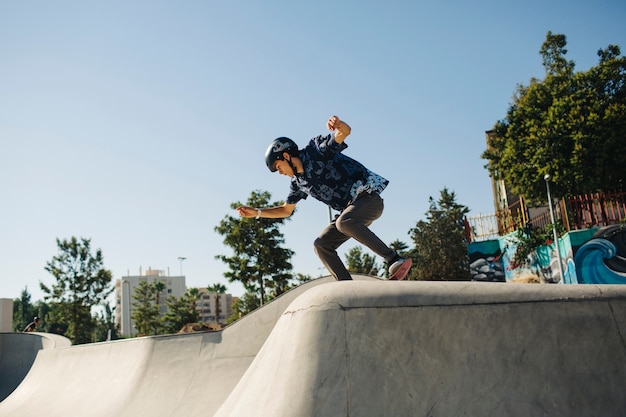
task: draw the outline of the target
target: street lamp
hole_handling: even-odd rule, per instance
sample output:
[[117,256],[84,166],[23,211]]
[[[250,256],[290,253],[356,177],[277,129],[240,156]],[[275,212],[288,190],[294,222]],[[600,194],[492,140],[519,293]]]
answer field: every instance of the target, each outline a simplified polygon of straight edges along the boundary
[[561,275],[561,283],[564,283],[565,276],[564,273],[561,256],[557,230],[556,229],[556,224],[555,220],[551,195],[550,191],[549,182],[551,178],[550,174],[546,174],[544,177],[546,184],[548,200],[548,204],[549,206],[551,219],[553,227],[553,234],[554,240],[556,247],[557,257],[559,266],[559,270]]
[[188,258],[184,257],[178,257],[177,259],[179,260],[180,264],[180,276],[182,277],[183,275],[182,262]]

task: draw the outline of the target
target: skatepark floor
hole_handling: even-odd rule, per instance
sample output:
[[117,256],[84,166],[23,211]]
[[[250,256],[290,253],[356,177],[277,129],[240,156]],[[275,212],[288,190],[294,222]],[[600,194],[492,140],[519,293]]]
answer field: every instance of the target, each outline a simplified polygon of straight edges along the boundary
[[[360,275],[354,281],[336,282],[328,277],[305,283],[220,331],[138,338],[76,346],[28,347],[15,348],[24,334],[3,334],[0,338],[0,381],[12,380],[15,389],[0,403],[0,417],[67,416],[91,417],[144,416],[367,416],[621,416],[626,407],[623,385],[626,380],[626,285],[550,285],[461,282],[391,282]],[[21,360],[18,353],[30,351],[31,358]]]

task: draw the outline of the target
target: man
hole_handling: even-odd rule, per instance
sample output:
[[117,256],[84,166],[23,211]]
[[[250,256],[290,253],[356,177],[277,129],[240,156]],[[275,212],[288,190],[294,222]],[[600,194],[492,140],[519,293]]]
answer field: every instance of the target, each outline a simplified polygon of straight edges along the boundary
[[265,155],[265,160],[269,170],[291,178],[290,189],[286,202],[282,205],[268,208],[238,207],[237,211],[243,217],[285,218],[291,216],[298,202],[310,195],[340,212],[314,242],[315,252],[330,273],[338,280],[351,280],[351,277],[337,253],[338,247],[352,237],[383,258],[389,266],[390,280],[402,280],[407,274],[413,262],[409,259],[402,258],[377,237],[369,228],[372,222],[382,215],[384,205],[380,194],[388,184],[387,180],[371,171],[355,160],[340,153],[348,146],[343,142],[351,132],[350,126],[336,116],[331,116],[327,123],[327,128],[333,132],[326,136],[318,136],[312,139],[306,147],[300,150],[291,139],[284,137],[277,138],[269,146]]
[[37,326],[41,323],[41,319],[38,317],[34,317],[33,322],[29,323],[25,328],[23,331],[24,332],[35,332]]

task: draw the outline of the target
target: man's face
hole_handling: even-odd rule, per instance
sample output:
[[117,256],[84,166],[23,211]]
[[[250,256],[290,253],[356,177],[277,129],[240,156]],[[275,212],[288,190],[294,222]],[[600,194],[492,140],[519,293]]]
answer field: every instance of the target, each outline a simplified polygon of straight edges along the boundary
[[289,164],[286,160],[277,160],[275,163],[275,167],[280,174],[283,175],[287,176],[292,177],[294,176],[294,172]]

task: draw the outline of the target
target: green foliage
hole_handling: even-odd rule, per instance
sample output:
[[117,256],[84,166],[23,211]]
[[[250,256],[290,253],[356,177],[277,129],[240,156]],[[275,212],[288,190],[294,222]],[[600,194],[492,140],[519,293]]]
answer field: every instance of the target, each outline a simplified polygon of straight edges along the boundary
[[116,340],[120,338],[118,326],[116,326],[113,311],[115,310],[108,304],[104,304],[104,308],[102,312],[97,313],[95,319],[94,342],[107,340],[110,335],[110,340]]
[[[233,256],[217,255],[216,258],[222,260],[231,269],[223,275],[231,282],[240,281],[248,291],[258,295],[261,305],[266,301],[283,293],[289,288],[290,281],[293,277],[291,272],[292,268],[290,261],[293,251],[282,247],[285,239],[279,229],[286,219],[270,219],[266,218],[254,219],[226,216],[214,230],[224,237],[223,243],[234,251]],[[255,207],[275,206],[280,203],[269,203],[271,196],[268,192],[254,191],[245,205]],[[234,209],[244,204],[237,202],[230,205]]]
[[154,283],[150,283],[145,280],[141,280],[137,286],[132,296],[134,300],[132,304],[133,307],[132,318],[139,335],[157,335],[161,330],[161,324],[159,320],[160,310],[159,305],[155,303],[157,293],[157,289]]
[[313,278],[309,275],[304,274],[300,273],[296,273],[295,278],[295,282],[291,284],[289,289],[294,288],[304,283],[312,280]]
[[222,284],[217,283],[215,284],[207,287],[208,292],[217,293],[216,300],[216,323],[220,325],[220,318],[221,312],[220,299],[219,295],[225,293],[226,291],[226,287]]
[[260,301],[256,293],[248,291],[243,296],[236,300],[233,306],[233,310],[232,314],[228,319],[228,324],[232,323],[246,315],[251,312],[260,307]]
[[50,316],[50,320],[59,324],[57,328],[67,324],[67,336],[76,344],[92,342],[95,322],[91,314],[91,308],[104,302],[113,289],[111,285],[112,273],[104,268],[102,251],[98,249],[92,254],[89,239],[72,237],[70,240],[56,240],[59,251],[46,265],[45,270],[51,273],[56,279],[56,283],[49,287],[40,282],[40,287],[45,294],[44,299],[49,300],[53,309]]
[[13,330],[16,332],[21,332],[28,324],[32,322],[35,316],[40,316],[36,308],[31,302],[31,294],[29,293],[27,288],[24,288],[19,298],[13,300]]
[[375,256],[363,252],[363,248],[360,246],[356,246],[349,250],[349,251],[346,255],[346,263],[348,271],[359,274],[378,275],[378,267]]
[[167,313],[162,317],[162,322],[166,333],[175,333],[181,330],[183,326],[189,323],[198,323],[199,314],[196,308],[196,302],[199,296],[198,288],[193,288],[188,290],[184,295],[179,297],[171,296],[167,297],[166,301],[167,309]]
[[415,228],[411,229],[410,233],[415,245],[410,255],[415,262],[408,279],[423,280],[470,280],[469,259],[464,224],[464,216],[469,212],[468,208],[457,203],[455,193],[445,188],[441,191],[440,198],[436,203],[430,196],[430,207],[426,215],[427,221],[418,221]]
[[515,269],[528,266],[531,262],[531,255],[533,255],[538,247],[544,245],[548,244],[550,238],[549,237],[544,230],[537,229],[527,227],[529,228],[522,228],[518,229],[515,239],[516,243],[516,251],[509,267],[511,269]]
[[[537,249],[541,246],[552,245],[554,237],[553,225],[549,224],[542,228],[534,228],[529,225],[518,229],[513,240],[516,246],[514,255],[508,268],[509,269],[525,268],[530,266],[536,254]],[[566,232],[560,220],[556,225],[557,229],[557,237]]]
[[585,72],[574,72],[574,63],[565,59],[566,49],[565,35],[554,35],[549,31],[541,50],[546,76],[544,80],[531,79],[529,86],[518,86],[514,99],[507,112],[505,119],[497,122],[494,127],[495,135],[489,138],[487,150],[482,154],[482,158],[488,160],[487,167],[494,178],[504,180],[512,192],[525,196],[530,203],[543,201],[545,194],[544,176],[549,173],[552,177],[551,189],[555,196],[577,195],[593,192],[623,190],[626,166],[623,162],[626,149],[626,58],[620,55],[620,47],[612,45],[598,52],[599,63]]

